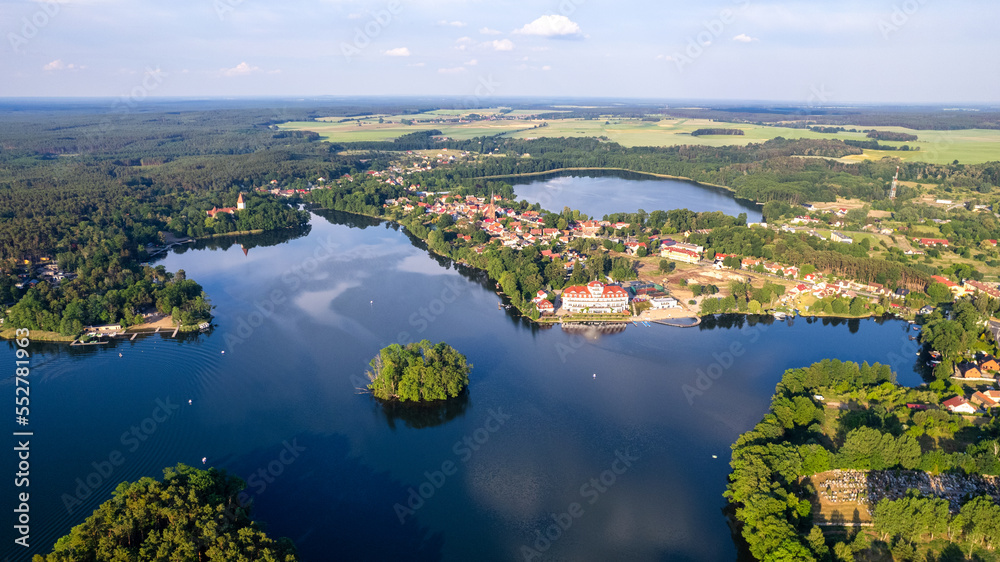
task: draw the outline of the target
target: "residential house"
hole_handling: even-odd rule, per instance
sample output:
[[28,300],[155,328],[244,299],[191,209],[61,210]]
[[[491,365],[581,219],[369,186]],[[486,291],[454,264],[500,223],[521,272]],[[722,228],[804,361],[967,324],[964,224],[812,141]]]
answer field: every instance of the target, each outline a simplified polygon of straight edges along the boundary
[[978,368],[981,373],[989,373],[994,374],[1000,373],[1000,364],[992,355],[985,355],[978,360]]
[[975,363],[967,362],[962,362],[957,367],[962,378],[973,379],[983,378],[984,376]]
[[953,413],[964,414],[974,414],[977,410],[967,399],[961,396],[957,396],[953,398],[945,401],[941,404]]
[[978,405],[986,409],[988,409],[1000,406],[998,402],[989,396],[982,392],[977,391],[971,396],[970,401],[974,404]]
[[831,240],[835,242],[848,243],[853,243],[853,239],[848,236],[834,230],[831,234]]

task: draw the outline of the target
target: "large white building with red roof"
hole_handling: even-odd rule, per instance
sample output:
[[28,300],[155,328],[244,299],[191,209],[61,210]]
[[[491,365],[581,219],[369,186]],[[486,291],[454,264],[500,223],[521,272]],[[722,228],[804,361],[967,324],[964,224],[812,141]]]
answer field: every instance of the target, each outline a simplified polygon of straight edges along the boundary
[[562,308],[573,313],[583,312],[588,313],[619,313],[624,312],[628,309],[629,299],[628,293],[621,287],[612,285],[606,285],[598,281],[593,281],[585,286],[572,286],[565,289],[562,294]]

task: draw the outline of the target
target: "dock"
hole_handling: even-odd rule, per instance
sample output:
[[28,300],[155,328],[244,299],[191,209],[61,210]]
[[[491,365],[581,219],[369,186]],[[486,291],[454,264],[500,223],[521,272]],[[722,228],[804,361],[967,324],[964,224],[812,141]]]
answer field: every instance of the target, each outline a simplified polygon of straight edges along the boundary
[[659,324],[673,327],[684,328],[689,328],[696,327],[700,325],[702,321],[700,317],[693,317],[694,323],[688,324],[680,324],[657,320],[648,320],[651,322]]
[[136,333],[134,333],[130,339],[130,341],[133,341],[138,336],[138,332]]
[[174,338],[176,337],[179,331],[180,326],[178,325],[175,329],[171,337]]

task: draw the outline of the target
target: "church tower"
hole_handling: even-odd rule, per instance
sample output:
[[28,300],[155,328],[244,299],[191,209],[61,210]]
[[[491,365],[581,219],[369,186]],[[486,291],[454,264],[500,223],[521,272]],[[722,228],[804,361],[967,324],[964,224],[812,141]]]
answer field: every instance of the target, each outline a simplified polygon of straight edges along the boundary
[[242,193],[240,193],[237,203],[237,210],[245,210],[245,204]]

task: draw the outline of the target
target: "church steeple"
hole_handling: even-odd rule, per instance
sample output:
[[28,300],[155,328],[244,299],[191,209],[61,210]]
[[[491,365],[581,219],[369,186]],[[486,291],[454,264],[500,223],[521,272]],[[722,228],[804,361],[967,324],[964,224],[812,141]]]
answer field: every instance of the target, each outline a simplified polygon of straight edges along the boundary
[[245,204],[242,193],[240,193],[237,202],[237,210],[244,210],[245,208]]

